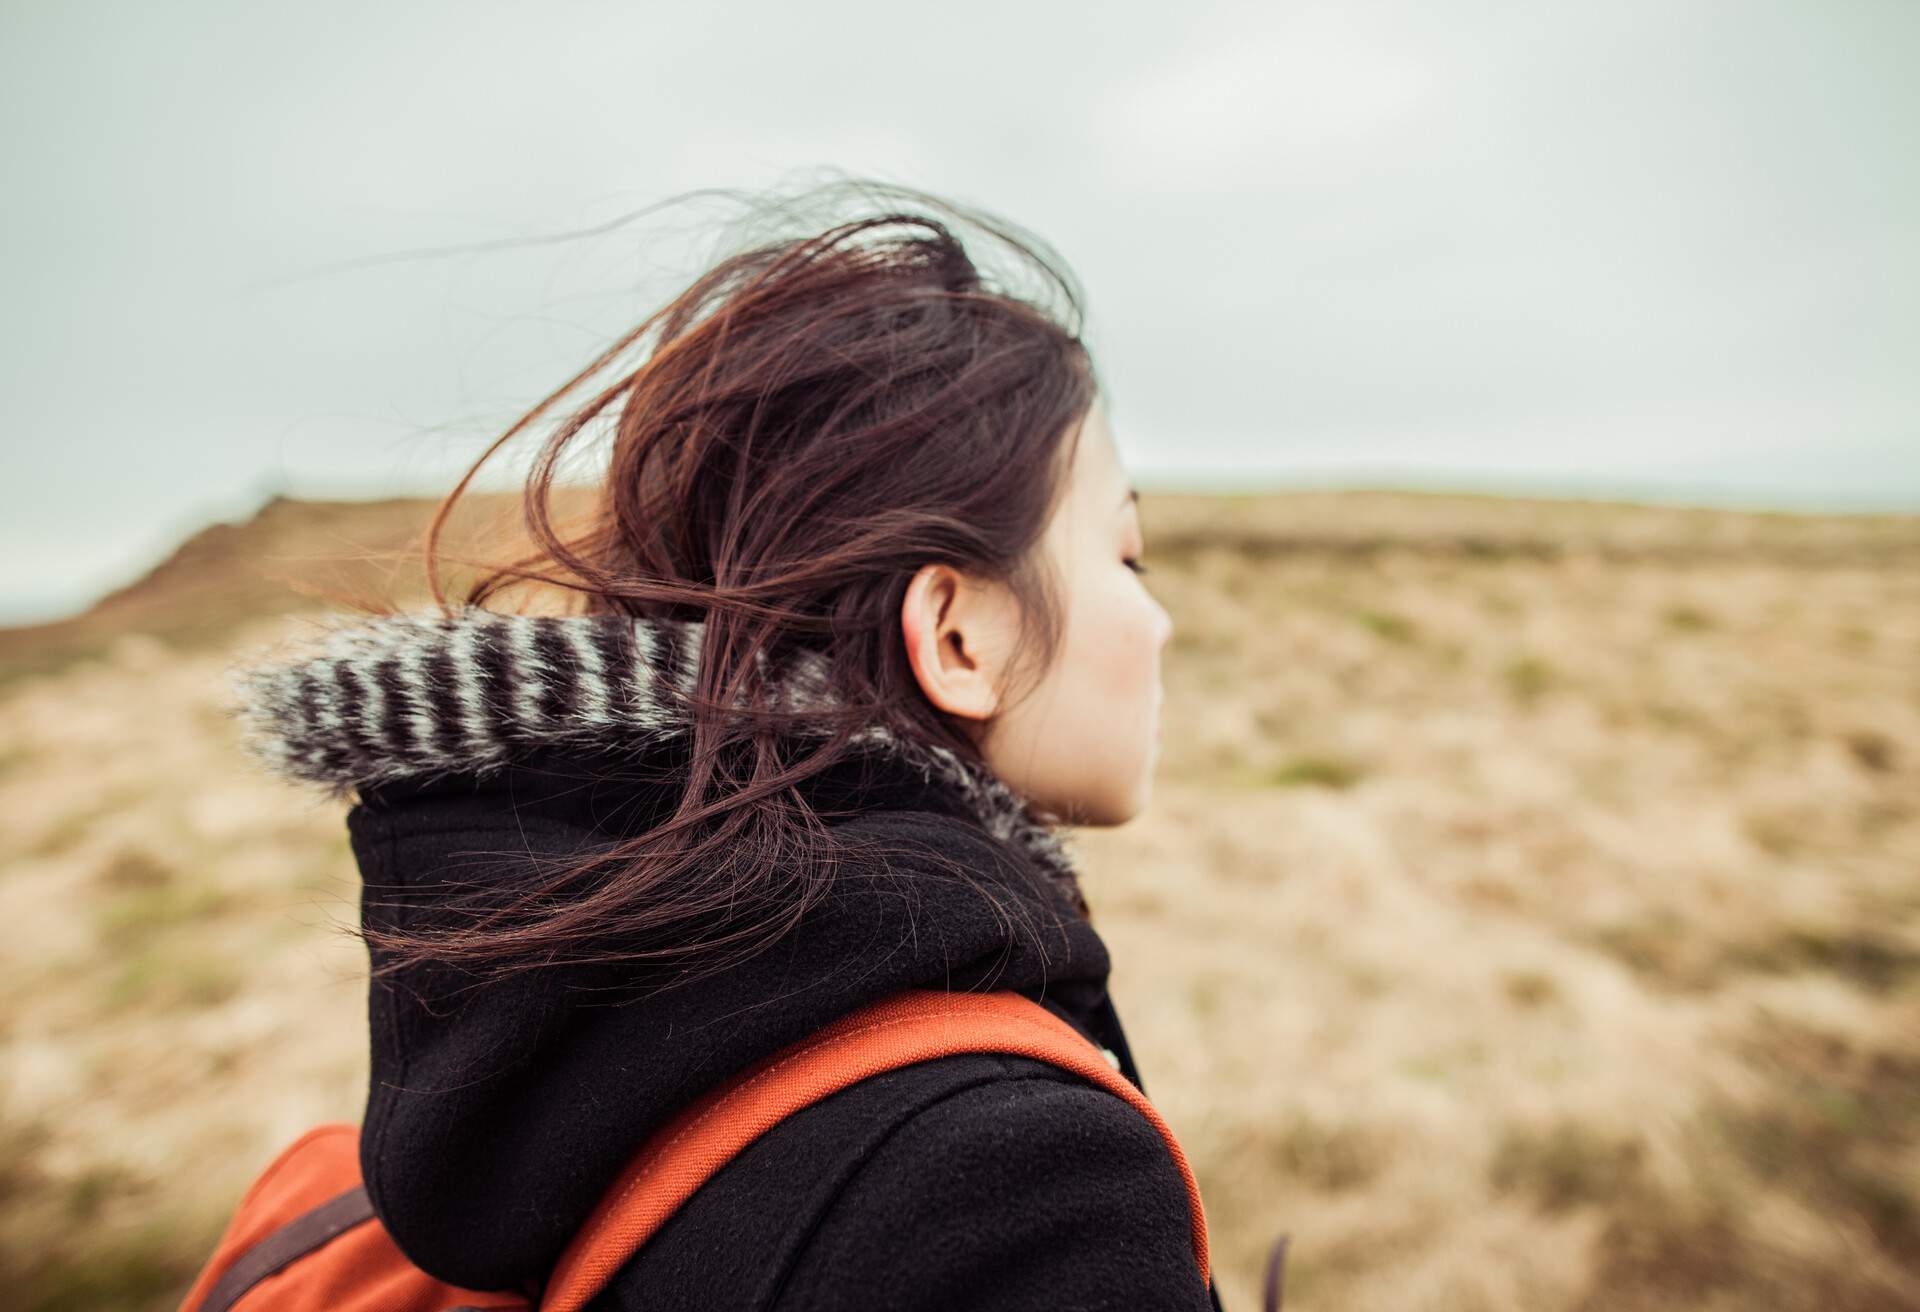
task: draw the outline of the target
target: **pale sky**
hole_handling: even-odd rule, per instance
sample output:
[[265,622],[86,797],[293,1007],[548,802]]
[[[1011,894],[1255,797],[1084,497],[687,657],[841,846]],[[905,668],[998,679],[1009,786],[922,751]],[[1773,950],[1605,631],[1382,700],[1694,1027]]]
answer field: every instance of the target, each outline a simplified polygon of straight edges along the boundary
[[0,0],[1,386],[9,418],[0,545],[0,624],[76,611],[208,520],[248,515],[266,495],[438,494],[503,426],[674,291],[724,207],[690,206],[579,241],[486,244],[581,231],[694,187],[760,188],[822,166],[921,187],[996,211],[1050,241],[1081,279],[1122,456],[1144,487],[1422,486],[1811,508],[1920,510],[1920,9],[1914,0],[1407,0],[1379,3],[882,5],[841,3],[104,3]]

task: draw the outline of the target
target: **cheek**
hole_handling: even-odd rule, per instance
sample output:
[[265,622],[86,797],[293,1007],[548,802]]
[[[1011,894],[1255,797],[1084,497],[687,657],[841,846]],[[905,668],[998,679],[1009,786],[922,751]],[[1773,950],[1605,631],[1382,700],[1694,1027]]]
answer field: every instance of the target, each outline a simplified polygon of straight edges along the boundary
[[1102,587],[1076,617],[1071,643],[1089,689],[1105,701],[1111,711],[1124,712],[1130,703],[1150,704],[1157,676],[1156,616],[1152,605],[1131,577],[1122,577],[1115,586]]

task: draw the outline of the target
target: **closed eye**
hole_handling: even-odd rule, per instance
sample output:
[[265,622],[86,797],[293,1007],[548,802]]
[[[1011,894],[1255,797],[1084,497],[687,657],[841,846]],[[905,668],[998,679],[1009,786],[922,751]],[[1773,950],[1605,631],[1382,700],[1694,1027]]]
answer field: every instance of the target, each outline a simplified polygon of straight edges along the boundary
[[1122,561],[1126,566],[1137,574],[1145,574],[1149,572],[1148,568],[1141,563],[1138,558],[1127,558]]

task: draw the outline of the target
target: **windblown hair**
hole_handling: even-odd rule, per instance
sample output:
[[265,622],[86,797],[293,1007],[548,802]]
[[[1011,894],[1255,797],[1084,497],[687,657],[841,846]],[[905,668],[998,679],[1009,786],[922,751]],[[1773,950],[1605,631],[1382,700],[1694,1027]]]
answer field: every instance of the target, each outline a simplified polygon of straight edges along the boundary
[[[923,695],[909,663],[899,623],[906,586],[920,568],[935,561],[1007,586],[1020,604],[1024,630],[1004,705],[1028,694],[1059,652],[1060,589],[1037,550],[1100,383],[1080,334],[1081,296],[1073,277],[1044,244],[1003,220],[902,187],[854,180],[760,207],[782,223],[852,198],[866,211],[729,254],[499,436],[440,504],[426,538],[427,575],[435,603],[452,615],[435,560],[448,513],[488,458],[631,350],[641,357],[559,421],[534,464],[525,493],[525,519],[536,551],[485,573],[463,598],[468,607],[522,583],[561,588],[578,613],[703,622],[705,640],[686,703],[692,763],[676,813],[651,831],[517,888],[509,901],[481,895],[455,928],[361,930],[388,959],[376,974],[428,959],[492,974],[567,961],[691,961],[701,974],[725,965],[721,946],[750,953],[775,943],[828,888],[842,859],[854,853],[807,803],[798,785],[847,757],[865,725],[943,747],[984,768],[972,725],[951,720]],[[550,508],[554,474],[568,448],[610,421],[610,451],[588,516],[563,532]],[[805,651],[823,653],[839,703],[796,712],[775,705],[764,685]],[[1037,296],[994,280],[961,240],[972,226],[1040,276]]]

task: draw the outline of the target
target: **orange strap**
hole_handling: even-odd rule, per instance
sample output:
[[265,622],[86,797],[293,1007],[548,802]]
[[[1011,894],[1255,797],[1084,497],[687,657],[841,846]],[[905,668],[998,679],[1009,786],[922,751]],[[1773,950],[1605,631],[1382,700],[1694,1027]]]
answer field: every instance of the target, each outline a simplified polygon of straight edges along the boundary
[[945,1055],[964,1052],[997,1052],[1037,1058],[1076,1073],[1129,1102],[1160,1131],[1184,1180],[1189,1200],[1193,1245],[1203,1281],[1211,1280],[1206,1221],[1197,1184],[1186,1158],[1166,1123],[1133,1083],[1112,1068],[1083,1034],[1042,1006],[1014,991],[975,993],[909,988],[841,1018],[798,1044],[770,1055],[688,1104],[651,1137],[607,1192],[558,1260],[540,1303],[541,1312],[578,1312],[703,1183],[749,1144],[790,1114],[872,1075]]

